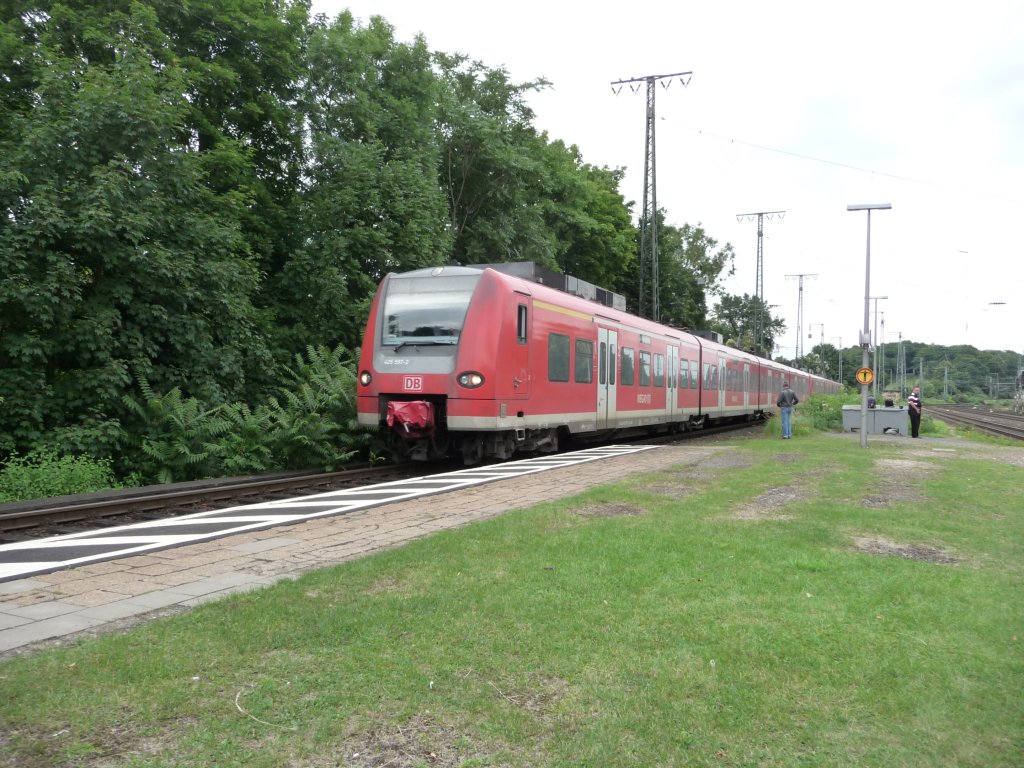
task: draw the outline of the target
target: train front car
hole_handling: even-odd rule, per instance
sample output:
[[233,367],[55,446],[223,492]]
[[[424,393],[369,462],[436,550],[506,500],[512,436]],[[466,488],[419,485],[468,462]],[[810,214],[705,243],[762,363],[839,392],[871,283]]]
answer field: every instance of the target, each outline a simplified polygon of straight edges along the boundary
[[506,286],[507,278],[489,270],[463,267],[441,267],[390,275],[381,282],[368,319],[360,360],[358,395],[359,424],[385,432],[396,458],[418,460],[462,455],[468,465],[485,458],[508,459],[517,448],[544,449],[543,441],[525,440],[521,412],[515,404],[529,397],[528,350],[526,342],[526,296],[520,296]]

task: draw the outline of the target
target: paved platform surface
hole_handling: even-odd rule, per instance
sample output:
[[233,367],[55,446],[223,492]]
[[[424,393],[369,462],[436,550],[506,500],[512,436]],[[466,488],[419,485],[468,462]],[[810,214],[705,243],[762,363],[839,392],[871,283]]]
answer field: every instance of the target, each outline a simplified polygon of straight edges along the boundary
[[655,471],[665,467],[698,463],[727,448],[709,445],[663,447],[438,495],[354,511],[343,515],[277,527],[0,583],[0,657],[30,652],[43,647],[74,641],[75,637],[119,630],[237,592],[263,587],[310,570],[336,564],[393,547],[440,530],[453,528],[545,501],[571,496],[593,487],[616,482],[632,474]]
[[518,477],[652,449],[653,445],[598,445],[571,452],[466,468],[423,476],[232,506],[169,518],[98,528],[94,530],[4,544],[0,544],[0,582],[46,574],[73,567],[119,559],[239,534],[299,523],[316,518],[332,517],[362,509],[488,484],[501,479]]

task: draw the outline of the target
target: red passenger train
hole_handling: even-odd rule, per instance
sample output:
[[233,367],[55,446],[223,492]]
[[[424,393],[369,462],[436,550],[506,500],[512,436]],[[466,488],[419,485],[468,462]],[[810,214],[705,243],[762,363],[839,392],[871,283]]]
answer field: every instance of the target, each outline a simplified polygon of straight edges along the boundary
[[421,459],[460,454],[468,465],[486,459],[506,459],[520,451],[554,452],[571,437],[609,437],[626,430],[682,430],[699,428],[716,421],[759,419],[772,410],[784,380],[803,398],[815,392],[838,392],[839,384],[694,335],[523,278],[482,267],[439,267],[386,276],[380,285],[370,311],[360,357],[358,389],[358,420],[364,427],[386,430],[399,458]]

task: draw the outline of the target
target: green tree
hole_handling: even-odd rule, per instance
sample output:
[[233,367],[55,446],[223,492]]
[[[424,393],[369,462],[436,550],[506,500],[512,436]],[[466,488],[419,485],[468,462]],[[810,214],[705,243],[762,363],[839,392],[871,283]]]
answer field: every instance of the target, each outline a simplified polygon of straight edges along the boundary
[[544,79],[514,85],[504,69],[489,69],[460,55],[435,55],[443,83],[439,120],[443,151],[440,168],[440,183],[447,196],[450,232],[453,238],[452,258],[459,263],[468,264],[530,260],[551,268],[557,267],[555,241],[546,226],[544,199],[545,166],[532,122],[534,115],[525,100],[526,93],[548,86]]
[[617,288],[623,273],[631,267],[636,258],[636,232],[631,222],[629,208],[625,203],[619,188],[623,175],[623,171],[595,167],[584,163],[577,147],[566,147],[562,141],[548,142],[545,133],[537,138],[545,168],[545,180],[540,196],[546,228],[551,233],[556,262],[561,271],[611,290]]
[[[708,235],[701,224],[676,227],[666,223],[665,210],[658,213],[659,287],[660,321],[679,328],[703,329],[708,327],[708,298],[721,292],[721,280],[733,270],[733,250],[730,244],[719,247],[718,241]],[[627,296],[634,311],[638,308],[639,264],[637,259],[630,267],[620,288]],[[640,233],[638,228],[635,235],[639,239]]]
[[[146,372],[155,386],[186,381],[192,394],[216,403],[234,396],[244,384],[246,371],[265,362],[252,301],[260,280],[239,227],[246,202],[238,194],[214,194],[198,154],[181,151],[177,135],[189,112],[186,74],[176,67],[153,10],[135,4],[130,15],[113,14],[94,26],[82,29],[80,15],[62,6],[54,7],[45,25],[33,33],[34,55],[48,64],[38,75],[32,108],[14,114],[0,143],[0,266],[6,278],[0,282],[0,395],[7,401],[0,417],[0,450],[33,447],[54,429],[105,423],[122,411],[121,394],[131,383],[130,369]],[[66,54],[74,40],[82,40],[82,49]]]
[[299,346],[314,338],[319,343],[357,345],[376,284],[390,271],[403,271],[446,261],[451,243],[446,227],[446,202],[437,182],[441,148],[435,129],[438,82],[431,69],[430,54],[421,38],[409,45],[394,42],[393,28],[377,16],[361,29],[346,11],[332,23],[318,22],[309,43],[309,78],[303,104],[310,133],[308,184],[300,209],[304,240],[273,283],[282,322],[290,326],[288,346]]
[[[296,107],[305,72],[304,50],[308,34],[309,0],[152,0],[147,0],[157,13],[178,67],[189,73],[185,93],[189,109],[180,125],[181,145],[199,153],[207,184],[218,194],[238,194],[244,199],[239,222],[241,232],[261,271],[272,274],[280,270],[299,238],[293,211],[301,180],[303,149],[302,114]],[[88,0],[75,0],[89,7],[103,8]]]
[[722,295],[713,313],[717,329],[739,348],[757,351],[762,354],[769,354],[774,348],[775,342],[786,329],[784,320],[771,314],[771,308],[759,297],[743,294],[742,296],[730,295]]

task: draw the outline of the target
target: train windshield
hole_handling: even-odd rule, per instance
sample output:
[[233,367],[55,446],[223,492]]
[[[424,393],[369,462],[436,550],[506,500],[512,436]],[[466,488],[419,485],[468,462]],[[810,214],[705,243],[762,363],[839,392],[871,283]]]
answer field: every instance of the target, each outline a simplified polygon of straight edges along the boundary
[[398,277],[390,279],[384,303],[384,322],[381,342],[386,346],[456,344],[459,338],[472,294],[481,274],[452,276]]

